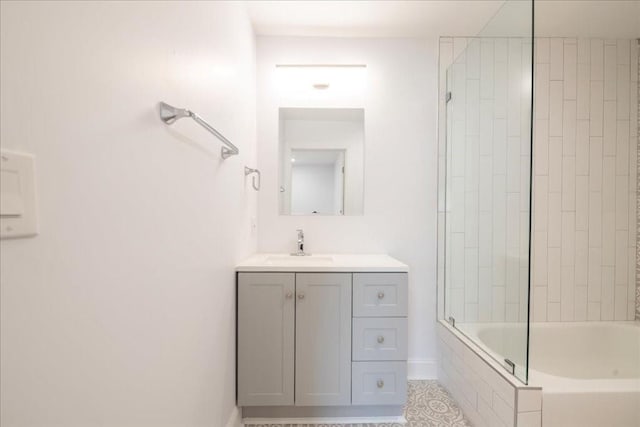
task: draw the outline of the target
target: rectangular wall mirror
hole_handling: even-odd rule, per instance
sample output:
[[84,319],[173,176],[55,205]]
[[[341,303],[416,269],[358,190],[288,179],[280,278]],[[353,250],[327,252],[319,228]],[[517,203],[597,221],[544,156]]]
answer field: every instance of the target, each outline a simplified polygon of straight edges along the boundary
[[279,205],[281,215],[363,215],[364,173],[364,110],[355,108],[281,108],[279,116],[280,126],[279,157],[280,179],[279,186],[280,196]]

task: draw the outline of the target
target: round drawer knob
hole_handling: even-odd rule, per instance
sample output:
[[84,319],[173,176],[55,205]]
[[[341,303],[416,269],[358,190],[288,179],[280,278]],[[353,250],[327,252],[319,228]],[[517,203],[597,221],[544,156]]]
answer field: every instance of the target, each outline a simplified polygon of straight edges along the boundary
[[293,297],[293,292],[287,292],[285,296],[287,300],[288,299],[292,299]]
[[378,336],[377,338],[377,342],[381,344],[384,343],[385,339],[384,336]]
[[299,300],[303,300],[305,298],[305,294],[304,293],[300,293],[299,295],[298,293],[298,298]]
[[378,299],[383,299],[385,296],[384,291],[383,293],[382,291],[377,294]]
[[377,387],[379,388],[383,388],[384,386],[384,381],[382,380],[378,380],[377,383]]

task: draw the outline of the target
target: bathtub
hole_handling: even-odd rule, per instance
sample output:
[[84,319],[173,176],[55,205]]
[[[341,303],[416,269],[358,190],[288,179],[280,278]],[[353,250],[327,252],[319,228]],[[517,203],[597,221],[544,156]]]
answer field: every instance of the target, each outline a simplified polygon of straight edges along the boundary
[[[531,323],[530,343],[529,384],[542,387],[543,396],[542,427],[640,427],[640,322],[567,322],[559,323]],[[481,324],[462,324],[457,327],[481,346],[495,359],[502,362],[506,353],[517,366],[524,366],[526,335],[524,324],[485,323]]]

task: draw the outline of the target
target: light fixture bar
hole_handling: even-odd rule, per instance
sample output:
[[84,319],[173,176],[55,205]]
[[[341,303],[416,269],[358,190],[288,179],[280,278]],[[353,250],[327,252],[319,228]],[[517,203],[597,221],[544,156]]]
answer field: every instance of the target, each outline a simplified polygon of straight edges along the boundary
[[276,68],[366,68],[366,64],[276,64]]

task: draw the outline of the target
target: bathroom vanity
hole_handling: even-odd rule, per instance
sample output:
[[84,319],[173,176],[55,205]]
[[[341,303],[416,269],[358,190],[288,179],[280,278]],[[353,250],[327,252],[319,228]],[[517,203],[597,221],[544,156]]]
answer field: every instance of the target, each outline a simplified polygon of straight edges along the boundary
[[342,419],[352,422],[383,421],[402,422],[402,407],[406,401],[407,385],[407,292],[408,266],[386,255],[330,255],[292,256],[284,254],[257,254],[237,266],[237,400],[247,424],[265,419],[282,422],[298,419],[320,418],[335,421]]

